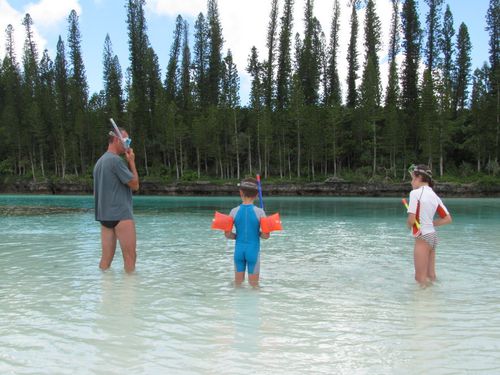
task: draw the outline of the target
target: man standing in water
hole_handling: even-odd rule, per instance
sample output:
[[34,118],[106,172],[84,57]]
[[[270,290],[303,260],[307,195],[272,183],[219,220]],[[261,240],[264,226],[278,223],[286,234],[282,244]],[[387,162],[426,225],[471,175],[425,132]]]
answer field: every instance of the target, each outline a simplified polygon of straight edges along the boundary
[[[102,255],[99,266],[103,270],[109,269],[115,254],[117,240],[119,241],[124,261],[125,272],[130,273],[134,271],[136,260],[136,233],[132,205],[132,191],[139,190],[139,179],[135,164],[135,155],[132,149],[128,147],[131,141],[126,131],[120,128],[121,137],[111,131],[108,140],[108,149],[100,158],[95,165],[93,173],[94,181],[95,219],[101,223],[101,233]],[[128,167],[119,155],[124,154],[127,161]]]

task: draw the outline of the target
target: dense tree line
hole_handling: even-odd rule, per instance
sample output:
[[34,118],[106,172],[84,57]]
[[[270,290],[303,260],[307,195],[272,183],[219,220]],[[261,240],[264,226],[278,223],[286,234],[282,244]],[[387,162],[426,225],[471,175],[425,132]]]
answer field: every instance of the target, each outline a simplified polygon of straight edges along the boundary
[[[425,162],[441,174],[461,171],[499,174],[500,97],[500,0],[490,0],[485,24],[489,34],[489,61],[472,72],[470,39],[467,27],[463,22],[456,29],[450,7],[443,8],[444,0],[426,0],[427,16],[421,20],[415,0],[392,0],[393,10],[389,41],[381,41],[382,27],[373,0],[352,0],[346,78],[338,75],[341,1],[332,0],[332,19],[329,31],[325,31],[314,14],[314,0],[306,0],[302,34],[292,35],[294,0],[272,0],[265,52],[251,48],[246,69],[252,80],[248,106],[241,106],[238,71],[230,49],[225,47],[217,0],[208,0],[207,12],[198,14],[192,33],[194,39],[191,44],[189,25],[181,16],[177,17],[168,63],[164,72],[148,39],[144,0],[128,0],[126,4],[129,48],[129,59],[125,77],[108,35],[104,38],[103,59],[103,90],[90,96],[82,54],[78,15],[73,10],[68,17],[68,33],[66,41],[59,37],[56,55],[53,60],[45,49],[41,55],[33,39],[33,21],[28,13],[23,20],[26,35],[22,57],[16,56],[12,25],[6,28],[6,53],[0,68],[0,174],[34,178],[89,176],[96,160],[104,150],[110,116],[128,130],[132,138],[138,166],[142,175],[180,179],[235,178],[258,172],[268,177],[316,179],[355,172],[368,177],[401,178],[411,162]],[[381,70],[380,52],[383,42],[389,45],[387,73]],[[359,29],[362,8],[364,12],[364,31]],[[364,49],[358,52],[358,40],[361,36]],[[383,88],[381,77],[388,76],[387,87]],[[342,93],[341,82],[345,82],[347,91]]]

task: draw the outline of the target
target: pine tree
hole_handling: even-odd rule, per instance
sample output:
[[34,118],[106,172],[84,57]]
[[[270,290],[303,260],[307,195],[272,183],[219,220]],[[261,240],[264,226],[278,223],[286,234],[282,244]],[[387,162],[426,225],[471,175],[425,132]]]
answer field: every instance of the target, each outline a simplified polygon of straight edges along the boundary
[[194,47],[193,72],[195,99],[196,106],[199,108],[205,108],[208,104],[208,89],[207,78],[209,50],[208,31],[208,26],[206,21],[204,15],[200,13],[195,24]]
[[234,150],[236,157],[237,179],[240,179],[241,170],[240,169],[239,133],[237,115],[237,109],[240,104],[239,90],[240,86],[237,68],[233,61],[231,50],[229,50],[224,60],[222,85],[221,96],[221,105],[225,110],[230,112],[234,131],[233,136]]
[[189,27],[187,21],[185,21],[183,27],[183,32],[182,53],[180,71],[180,84],[177,101],[182,121],[186,130],[186,142],[190,147],[185,147],[186,151],[186,155],[188,155],[188,151],[192,150],[193,140],[192,141],[193,127],[193,120],[194,116],[193,111],[193,103],[191,77],[191,54],[189,44]]
[[[37,161],[35,147],[39,146],[42,174],[44,174],[43,155],[46,142],[42,141],[45,135],[41,119],[39,102],[40,96],[40,85],[38,61],[38,52],[34,41],[32,28],[33,22],[29,14],[26,14],[23,20],[23,25],[25,26],[26,36],[23,53],[23,109],[20,134],[21,132],[21,137],[22,147],[29,157],[30,166],[33,180],[36,181],[35,165]],[[35,142],[38,137],[40,142]]]
[[440,20],[440,16],[443,0],[425,0],[425,1],[429,8],[426,19],[427,29],[427,40],[425,52],[426,52],[426,68],[432,72],[435,67],[438,58],[439,52],[439,42],[439,34],[441,29]]
[[[145,158],[145,165],[146,173],[149,174],[149,166],[159,163],[158,156],[160,151],[161,141],[157,135],[161,133],[163,127],[172,125],[166,121],[163,116],[163,107],[167,105],[166,97],[166,93],[162,85],[161,78],[161,71],[158,57],[154,51],[150,46],[146,52],[146,57],[144,62],[146,95],[145,100],[146,109],[145,118],[143,119],[145,127],[142,131],[144,135],[144,145],[148,152],[144,154]],[[180,174],[182,174],[182,167],[176,165]],[[182,136],[182,132],[179,130],[179,136]]]
[[178,96],[179,96],[179,107],[183,111],[183,115],[186,119],[186,123],[191,123],[192,98],[191,79],[191,54],[189,44],[189,27],[187,21],[185,21],[183,27],[183,34],[182,55],[180,73],[180,88]]
[[88,123],[87,114],[88,88],[83,60],[81,50],[81,37],[79,27],[79,18],[76,11],[72,10],[68,18],[69,27],[68,30],[68,42],[70,62],[69,78],[71,123],[73,132],[73,161],[75,174],[78,174],[78,166],[80,169],[81,173],[85,173],[88,160],[86,160],[86,151],[88,148]]
[[468,97],[468,88],[470,79],[471,61],[471,53],[472,47],[467,27],[463,22],[459,28],[457,39],[457,58],[455,64],[456,68],[454,78],[454,102],[453,109],[455,114],[459,111],[465,109]]
[[[122,123],[122,115],[124,107],[122,83],[123,76],[117,55],[114,55],[111,40],[108,33],[105,39],[103,57],[103,68],[104,96],[105,100],[104,109],[106,116],[112,118],[119,123]],[[97,104],[97,98],[94,98],[94,103]]]
[[268,52],[267,59],[264,65],[265,69],[265,104],[268,109],[272,109],[272,102],[274,95],[274,77],[275,59],[276,39],[276,35],[278,15],[278,0],[272,0],[271,5],[270,21],[269,22],[267,38],[267,44]]
[[208,0],[208,8],[207,15],[208,31],[209,51],[207,79],[208,100],[209,104],[217,106],[220,93],[220,88],[222,76],[222,67],[223,63],[222,58],[223,39],[222,34],[222,28],[220,23],[217,0]]
[[500,0],[490,0],[490,2],[486,17],[487,25],[486,29],[489,31],[490,37],[489,43],[490,63],[490,80],[492,84],[491,97],[492,108],[495,108],[495,120],[496,125],[494,161],[498,169],[498,160],[500,153]]
[[380,73],[378,53],[381,47],[380,34],[381,36],[381,22],[375,10],[375,5],[373,0],[368,0],[366,8],[365,29],[365,62],[361,87],[360,92],[360,96],[362,115],[367,123],[372,127],[372,150],[373,148],[372,159],[373,175],[376,175],[377,159],[377,122],[380,116],[379,112],[380,108],[381,92]]
[[302,47],[298,61],[298,72],[304,92],[305,103],[308,105],[313,105],[317,104],[319,98],[318,93],[320,79],[319,60],[317,44],[318,35],[320,31],[317,28],[318,23],[313,14],[313,0],[306,0],[304,20],[305,24],[304,29],[304,38],[302,43]]
[[391,30],[389,48],[389,70],[388,85],[386,90],[385,103],[385,119],[386,123],[385,130],[385,147],[389,154],[390,168],[396,178],[396,156],[402,140],[407,135],[403,132],[404,128],[400,126],[399,115],[399,100],[400,92],[398,70],[396,58],[399,52],[399,31],[400,27],[399,10],[400,0],[392,0],[393,9],[391,25]]
[[358,59],[357,45],[358,23],[357,14],[358,0],[353,0],[351,3],[352,10],[350,23],[351,27],[347,58],[348,63],[347,90],[347,107],[352,108],[356,106],[357,102],[357,98],[356,81],[358,77],[357,72],[359,68]]
[[147,137],[149,132],[150,119],[149,106],[147,96],[147,76],[146,67],[149,51],[149,40],[146,33],[147,28],[144,13],[145,0],[128,0],[127,9],[127,18],[129,42],[130,76],[130,83],[128,107],[128,112],[131,120],[129,134],[137,140],[134,147],[137,160],[137,165],[143,165],[147,175],[149,172],[148,168]]
[[[255,118],[255,126],[250,128],[255,128],[257,134],[253,134],[249,131],[247,135],[248,137],[248,162],[250,175],[252,173],[253,168],[252,161],[252,134],[257,141],[257,153],[259,168],[260,171],[262,167],[262,162],[260,144],[260,130],[261,112],[263,105],[263,98],[262,69],[263,69],[262,65],[259,61],[258,52],[255,46],[253,46],[251,52],[248,62],[247,71],[252,78],[250,97],[250,105],[252,116],[252,121]],[[253,126],[253,121],[251,123]]]
[[341,91],[338,73],[337,62],[339,43],[340,17],[340,9],[339,0],[335,0],[330,37],[330,45],[327,53],[328,55],[328,64],[326,82],[325,103],[333,105],[341,105]]
[[[339,129],[340,119],[342,115],[341,110],[342,100],[340,82],[338,72],[338,63],[340,28],[340,17],[341,13],[339,0],[335,0],[334,2],[330,36],[330,45],[325,49],[326,59],[326,70],[324,76],[325,85],[324,86],[324,101],[326,108],[326,113],[329,131],[327,135],[328,148],[326,152],[326,164],[330,157],[333,159],[333,175],[337,178],[338,168],[338,154],[340,133]],[[328,174],[328,163],[325,167],[325,174]]]
[[56,110],[56,127],[55,131],[56,137],[56,142],[58,147],[56,151],[60,159],[60,164],[57,168],[61,173],[55,173],[65,178],[67,169],[68,159],[68,152],[69,146],[67,143],[70,127],[69,112],[70,94],[68,72],[68,67],[64,43],[59,35],[57,46],[57,52],[55,60],[55,65],[54,69],[55,73],[55,88]]
[[427,40],[425,52],[426,54],[426,67],[424,73],[421,98],[422,104],[422,108],[421,112],[423,133],[421,136],[425,156],[427,157],[427,163],[432,169],[433,165],[434,154],[437,148],[434,143],[437,138],[436,129],[438,121],[437,116],[437,106],[434,86],[434,69],[439,56],[439,46],[437,42],[439,40],[440,24],[439,17],[443,0],[426,0],[429,10],[426,18],[427,30]]
[[405,56],[403,64],[402,83],[402,94],[401,96],[405,117],[404,121],[407,127],[410,138],[410,149],[414,151],[411,157],[417,157],[419,145],[418,143],[419,125],[418,118],[419,109],[418,70],[420,58],[421,38],[421,32],[415,0],[405,0],[402,11],[403,40],[402,44]]
[[21,80],[21,75],[19,66],[17,62],[15,53],[14,32],[13,26],[9,24],[6,29],[6,39],[5,54],[2,65],[2,78],[4,90],[4,97],[1,105],[2,109],[0,122],[5,130],[6,138],[6,142],[9,147],[1,152],[5,152],[6,160],[12,167],[14,173],[20,175],[26,174],[26,166],[22,148],[20,131],[21,127],[22,107],[23,103],[22,99]]
[[177,91],[179,88],[179,59],[181,55],[182,51],[181,52],[183,33],[184,25],[184,21],[180,15],[176,18],[176,25],[173,36],[173,42],[171,47],[169,60],[167,70],[165,82],[166,98],[168,102],[175,100],[177,96]]
[[444,19],[439,41],[439,48],[442,53],[442,59],[440,64],[441,76],[441,84],[434,90],[439,93],[438,102],[440,120],[438,124],[439,142],[439,165],[440,177],[444,172],[444,147],[449,138],[451,132],[453,112],[452,109],[453,87],[453,56],[454,48],[453,39],[455,32],[453,22],[453,16],[449,6],[447,5],[444,15]]
[[453,15],[448,4],[444,16],[444,20],[442,29],[441,33],[441,37],[439,40],[439,47],[443,54],[443,58],[441,66],[442,73],[445,81],[447,85],[451,88],[452,74],[453,68],[453,39],[455,32],[453,24]]
[[279,39],[279,46],[278,65],[276,94],[277,102],[277,109],[281,110],[288,108],[290,99],[291,74],[292,72],[291,46],[292,40],[293,16],[293,10],[294,0],[285,0],[283,15],[281,18],[281,27]]
[[437,104],[434,92],[434,79],[431,70],[427,68],[424,72],[423,82],[421,94],[421,134],[419,135],[421,147],[422,147],[423,155],[426,159],[426,163],[431,168],[433,168],[433,161],[438,150],[438,146],[434,143],[439,140],[438,125]]
[[466,139],[464,145],[466,150],[470,151],[474,156],[476,160],[476,169],[478,173],[482,171],[482,165],[486,164],[487,160],[492,155],[488,153],[494,148],[491,145],[491,138],[489,135],[493,129],[488,129],[489,119],[488,97],[489,93],[489,67],[485,64],[482,69],[478,69],[474,70],[471,98],[471,105],[470,112],[471,120],[470,124],[466,130]]
[[[55,130],[56,116],[54,109],[56,108],[54,78],[54,65],[50,58],[47,50],[45,48],[40,64],[40,97],[39,101],[40,105],[40,114],[44,132],[41,133],[39,142],[44,142],[46,147],[42,150],[46,153],[41,155],[41,165],[45,165],[42,160],[47,160],[47,170],[50,164],[57,166],[57,155],[54,153],[57,148],[56,140],[54,130]],[[42,170],[42,175],[46,174],[44,168]]]

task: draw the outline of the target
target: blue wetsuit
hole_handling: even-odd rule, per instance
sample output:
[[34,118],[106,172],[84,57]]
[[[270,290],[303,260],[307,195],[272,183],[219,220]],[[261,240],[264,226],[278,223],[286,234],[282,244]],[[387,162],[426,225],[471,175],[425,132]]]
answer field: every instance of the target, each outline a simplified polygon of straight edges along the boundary
[[260,230],[260,218],[265,216],[265,212],[261,209],[252,204],[243,204],[233,209],[230,214],[233,217],[236,230],[236,240],[234,256],[234,260],[236,272],[244,272],[248,265],[248,274],[259,274]]

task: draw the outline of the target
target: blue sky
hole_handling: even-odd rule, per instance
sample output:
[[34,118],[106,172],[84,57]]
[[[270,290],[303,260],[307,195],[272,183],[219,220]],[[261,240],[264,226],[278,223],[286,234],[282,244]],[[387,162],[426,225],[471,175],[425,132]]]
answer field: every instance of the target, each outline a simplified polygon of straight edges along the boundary
[[[67,17],[71,9],[75,9],[80,16],[80,28],[82,36],[82,49],[86,71],[91,93],[102,89],[102,55],[104,39],[107,32],[111,36],[114,52],[118,55],[123,71],[128,67],[128,43],[125,1],[109,0],[0,0],[0,29],[4,30],[10,22],[16,30],[15,39],[18,50],[18,58],[20,62],[24,33],[21,21],[25,13],[29,12],[34,20],[40,53],[46,47],[53,59],[59,34],[66,43],[67,37]],[[245,71],[246,61],[252,45],[256,45],[262,58],[264,56],[266,32],[271,0],[218,0],[219,8],[225,41],[224,50],[231,49],[240,72],[242,105],[247,103],[250,82]],[[164,75],[169,53],[172,34],[176,16],[180,13],[189,23],[192,37],[194,21],[197,14],[206,11],[206,0],[148,0],[146,7],[148,33],[151,43],[159,58],[160,64]],[[468,27],[472,44],[473,69],[482,66],[483,62],[488,60],[488,35],[485,29],[485,18],[489,0],[448,0],[454,17],[455,30],[464,21]],[[347,0],[341,0],[341,31],[339,69],[341,81],[345,81],[346,62],[345,57],[349,33]],[[380,55],[383,62],[386,53],[391,12],[390,0],[376,0],[378,13],[383,25],[383,37],[384,48]],[[333,0],[315,0],[315,13],[328,37],[333,4]],[[298,32],[302,32],[303,5],[305,1],[295,0],[295,27]],[[425,15],[428,9],[423,0],[419,0],[420,23],[425,26]],[[385,80],[387,68],[383,63],[381,75]],[[4,46],[0,45],[0,58],[4,53]],[[360,22],[364,18],[360,11]],[[362,51],[361,43],[358,50]]]

